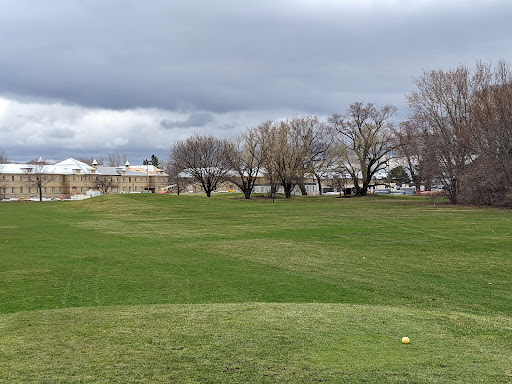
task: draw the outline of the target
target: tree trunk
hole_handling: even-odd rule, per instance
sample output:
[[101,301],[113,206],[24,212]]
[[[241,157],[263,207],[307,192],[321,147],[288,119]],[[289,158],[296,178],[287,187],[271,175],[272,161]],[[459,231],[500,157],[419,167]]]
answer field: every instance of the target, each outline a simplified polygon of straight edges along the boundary
[[302,195],[304,196],[308,195],[307,191],[303,182],[301,181],[298,185],[300,189]]
[[294,187],[294,185],[290,183],[284,183],[283,186],[285,194],[285,198],[291,198],[291,193]]
[[362,196],[361,193],[361,187],[359,185],[358,181],[354,180],[355,195],[358,196]]
[[319,176],[316,176],[319,190],[319,195],[323,195],[321,180]]
[[42,201],[42,187],[37,188],[39,189],[39,201]]
[[448,195],[449,199],[452,204],[457,204],[457,186],[456,182],[452,182],[449,186],[448,191]]
[[251,190],[247,189],[244,191],[244,195],[245,199],[250,199],[251,194]]
[[359,190],[358,195],[361,196],[366,196],[368,191],[368,186],[363,184],[363,185]]

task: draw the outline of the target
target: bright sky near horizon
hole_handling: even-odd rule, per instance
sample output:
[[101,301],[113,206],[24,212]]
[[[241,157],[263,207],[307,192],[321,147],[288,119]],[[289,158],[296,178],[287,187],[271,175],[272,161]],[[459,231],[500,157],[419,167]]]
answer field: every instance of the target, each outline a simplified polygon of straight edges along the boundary
[[399,106],[398,119],[407,117],[404,95],[413,89],[412,79],[431,69],[449,69],[461,64],[472,66],[478,61],[510,60],[512,4],[509,0],[352,0],[265,0],[253,2],[234,0],[207,1],[127,0],[86,0],[77,2],[22,0],[0,0],[0,58],[0,148],[11,160],[22,161],[42,156],[47,159],[60,160],[70,157],[103,157],[114,150],[127,155],[131,162],[140,162],[154,153],[165,160],[170,144],[195,132],[231,137],[266,120],[290,117],[299,114],[317,114],[321,116],[344,112],[351,102],[360,101]]

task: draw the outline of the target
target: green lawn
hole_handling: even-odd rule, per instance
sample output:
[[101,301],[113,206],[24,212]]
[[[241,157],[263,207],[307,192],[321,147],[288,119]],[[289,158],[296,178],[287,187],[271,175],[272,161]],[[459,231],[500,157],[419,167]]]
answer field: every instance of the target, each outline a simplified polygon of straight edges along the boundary
[[[95,383],[99,382],[268,383],[364,382],[379,383],[512,383],[512,211],[450,206],[420,198],[386,197],[351,198],[315,197],[269,200],[260,197],[249,201],[230,195],[216,195],[210,199],[200,196],[138,195],[106,196],[78,202],[0,203],[0,382]],[[401,345],[401,336],[410,336],[411,344]]]

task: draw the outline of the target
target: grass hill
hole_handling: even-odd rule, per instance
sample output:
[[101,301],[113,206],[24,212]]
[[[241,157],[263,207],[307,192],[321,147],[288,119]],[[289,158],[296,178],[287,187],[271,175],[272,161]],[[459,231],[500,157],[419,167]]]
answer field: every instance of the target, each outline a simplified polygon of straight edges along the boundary
[[[109,195],[79,202],[0,203],[0,382],[112,382],[255,383],[270,382],[473,383],[512,382],[512,211],[433,205],[425,199],[381,196],[356,199],[316,197],[270,200],[257,198],[249,201],[226,195],[216,197],[152,195]],[[401,336],[410,336],[411,344],[401,345]]]

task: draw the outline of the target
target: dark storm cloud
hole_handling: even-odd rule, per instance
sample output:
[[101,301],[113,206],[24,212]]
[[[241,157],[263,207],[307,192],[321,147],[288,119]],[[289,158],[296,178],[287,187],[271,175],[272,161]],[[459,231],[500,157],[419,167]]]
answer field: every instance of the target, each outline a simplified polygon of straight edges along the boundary
[[212,114],[204,112],[199,112],[197,113],[192,113],[188,119],[184,120],[179,120],[175,121],[166,119],[162,119],[160,123],[161,126],[166,129],[177,128],[203,127],[208,123],[214,120]]
[[154,153],[163,157],[173,140],[185,139],[192,131],[230,137],[269,119],[287,118],[296,114],[320,114],[343,113],[351,102],[362,101],[396,105],[400,108],[398,119],[407,116],[404,95],[413,88],[412,77],[421,75],[423,70],[452,68],[460,64],[473,66],[477,60],[511,59],[512,43],[509,37],[512,3],[508,0],[263,0],[253,2],[234,0],[207,1],[129,0],[92,0],[72,1],[0,0],[0,144],[11,158],[32,158],[39,154],[56,159],[77,155],[104,156],[113,149],[143,159]]
[[341,102],[376,93],[396,94],[410,88],[410,77],[419,74],[422,69],[498,57],[497,46],[511,46],[507,37],[511,6],[506,1],[432,1],[428,2],[404,1],[283,1],[279,2],[201,1],[188,2],[150,1],[87,1],[75,2],[23,0],[4,4],[0,16],[1,54],[0,75],[1,92],[54,98],[72,104],[117,109],[152,107],[173,110],[183,108],[216,112],[283,107],[316,112],[329,112]]

